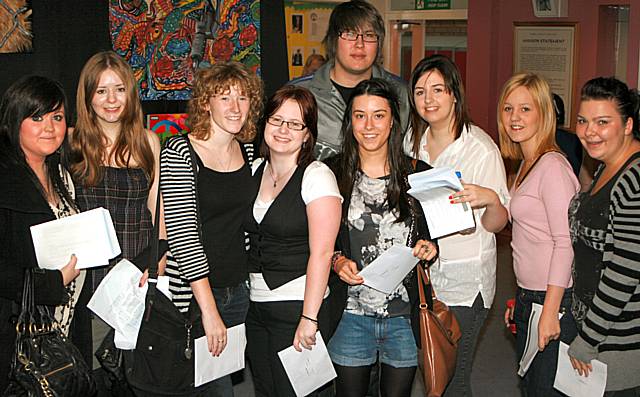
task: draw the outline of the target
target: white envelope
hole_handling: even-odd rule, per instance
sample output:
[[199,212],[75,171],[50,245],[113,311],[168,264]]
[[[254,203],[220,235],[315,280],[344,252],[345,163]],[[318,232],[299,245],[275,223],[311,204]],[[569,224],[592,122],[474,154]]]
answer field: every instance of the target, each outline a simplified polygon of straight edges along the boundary
[[208,349],[207,340],[206,336],[195,339],[195,387],[199,386],[242,369],[245,367],[245,350],[246,344],[245,325],[241,324],[227,329],[227,345],[221,354],[217,357],[212,356]]
[[568,352],[569,345],[560,342],[557,367],[554,384],[554,388],[571,397],[600,397],[604,394],[607,378],[607,365],[597,360],[592,360],[591,363],[593,370],[590,372],[588,377],[581,376],[576,372],[571,364]]
[[359,274],[364,278],[364,284],[379,291],[389,294],[393,292],[406,276],[418,263],[419,259],[413,256],[411,248],[401,245],[394,245],[379,256],[362,270]]
[[292,346],[279,352],[278,355],[283,365],[289,379],[297,396],[306,396],[318,388],[335,378],[337,375],[330,358],[325,344],[319,331],[316,334],[316,345],[310,350],[303,348],[300,353]]
[[39,266],[44,269],[60,269],[68,263],[72,254],[76,254],[77,260],[76,268],[81,269],[108,265],[109,260],[119,255],[121,251],[109,211],[101,207],[92,210],[33,226],[30,228],[36,256]]

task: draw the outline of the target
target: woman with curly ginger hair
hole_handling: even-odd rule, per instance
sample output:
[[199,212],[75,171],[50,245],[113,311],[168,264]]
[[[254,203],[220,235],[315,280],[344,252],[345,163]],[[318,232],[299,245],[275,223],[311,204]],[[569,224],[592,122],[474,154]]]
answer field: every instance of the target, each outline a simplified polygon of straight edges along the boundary
[[[188,108],[191,133],[169,139],[161,153],[161,188],[165,205],[166,226],[170,252],[168,256],[167,273],[172,279],[171,285],[175,304],[186,312],[193,294],[201,313],[209,350],[217,357],[227,345],[227,328],[244,323],[249,304],[247,256],[242,222],[258,189],[251,173],[254,151],[252,142],[256,135],[256,126],[262,107],[262,81],[241,63],[231,62],[215,65],[197,74]],[[215,395],[232,395],[231,377],[227,376],[203,387]],[[198,170],[196,177],[193,171],[193,163]]]

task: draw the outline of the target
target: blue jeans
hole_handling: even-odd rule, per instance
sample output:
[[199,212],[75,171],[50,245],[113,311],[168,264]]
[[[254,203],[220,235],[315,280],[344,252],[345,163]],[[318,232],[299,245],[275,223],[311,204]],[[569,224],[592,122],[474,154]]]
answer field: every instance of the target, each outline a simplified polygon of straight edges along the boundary
[[[217,309],[226,327],[229,328],[244,323],[245,321],[249,306],[249,291],[246,280],[234,287],[218,288],[213,288],[212,290],[216,303]],[[230,374],[211,382],[207,388],[208,395],[220,397],[233,397],[233,387]]]
[[[528,371],[522,379],[520,385],[523,395],[528,397],[539,396],[564,396],[553,388],[558,357],[559,341],[553,339],[542,352],[538,352]],[[514,319],[516,326],[516,350],[518,363],[524,353],[528,331],[528,325],[533,303],[544,304],[546,291],[534,291],[518,288],[514,313]],[[570,344],[577,335],[577,328],[571,312],[571,289],[566,289],[562,299],[559,311],[564,314],[560,320],[560,340],[565,343]]]
[[471,373],[474,355],[480,330],[486,320],[489,310],[484,307],[484,302],[481,293],[478,293],[471,307],[465,306],[448,306],[454,314],[459,324],[462,335],[458,343],[458,348],[455,372],[453,377],[445,391],[444,396],[449,397],[472,397],[471,378]]

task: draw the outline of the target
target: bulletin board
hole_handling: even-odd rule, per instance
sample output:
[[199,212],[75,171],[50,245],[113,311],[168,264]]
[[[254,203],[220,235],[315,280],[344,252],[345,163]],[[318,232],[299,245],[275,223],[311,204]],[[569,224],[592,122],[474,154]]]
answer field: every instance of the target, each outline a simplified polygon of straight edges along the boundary
[[322,43],[327,28],[330,15],[333,9],[337,3],[315,3],[305,2],[285,1],[285,13],[288,55],[289,75],[291,79],[301,76],[306,59],[311,55],[315,53],[325,56],[325,52]]

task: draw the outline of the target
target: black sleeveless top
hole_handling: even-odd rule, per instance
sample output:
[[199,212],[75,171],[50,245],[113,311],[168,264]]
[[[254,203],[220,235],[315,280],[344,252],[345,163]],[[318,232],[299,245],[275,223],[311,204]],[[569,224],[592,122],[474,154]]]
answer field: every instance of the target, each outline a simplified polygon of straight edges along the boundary
[[[310,253],[309,247],[308,224],[306,212],[306,205],[301,195],[302,181],[306,167],[299,166],[269,208],[260,224],[255,220],[252,209],[248,211],[245,223],[245,229],[250,236],[249,273],[262,273],[267,286],[272,290],[285,284],[305,274]],[[262,162],[255,174],[256,181],[261,181],[266,162]],[[255,202],[257,192],[251,203]]]
[[245,162],[240,169],[229,172],[219,172],[206,167],[196,153],[196,159],[199,169],[197,177],[197,186],[202,232],[203,244],[210,268],[209,279],[212,286],[216,288],[234,287],[248,278],[247,263],[247,253],[245,247],[245,237],[242,224],[247,210],[251,207],[257,190],[256,181],[252,178],[248,157],[241,143],[242,154]]

